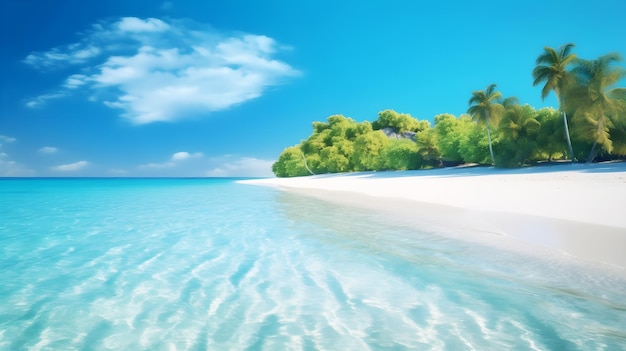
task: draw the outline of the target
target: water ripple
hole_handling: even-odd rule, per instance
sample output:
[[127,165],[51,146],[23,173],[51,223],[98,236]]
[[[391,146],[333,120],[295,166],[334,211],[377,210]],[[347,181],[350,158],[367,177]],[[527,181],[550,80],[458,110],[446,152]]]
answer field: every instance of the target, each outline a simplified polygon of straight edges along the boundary
[[63,350],[283,350],[428,350],[451,349],[474,350],[495,349],[528,350],[562,349],[575,350],[618,349],[624,342],[626,283],[614,276],[548,259],[534,259],[442,236],[431,228],[412,228],[384,221],[375,214],[264,189],[207,181],[166,181],[97,180],[79,183],[76,188],[57,187],[5,193],[15,205],[0,215],[0,349]]

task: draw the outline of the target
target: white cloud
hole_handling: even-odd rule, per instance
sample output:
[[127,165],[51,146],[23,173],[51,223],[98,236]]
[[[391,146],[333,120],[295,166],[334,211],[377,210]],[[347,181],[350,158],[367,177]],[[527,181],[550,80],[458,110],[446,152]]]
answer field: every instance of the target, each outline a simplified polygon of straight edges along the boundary
[[300,74],[297,70],[273,57],[280,48],[274,39],[262,35],[222,33],[204,25],[189,21],[148,18],[124,17],[115,22],[102,22],[92,26],[79,42],[47,51],[32,53],[23,61],[38,68],[51,68],[70,65],[80,65],[80,73],[71,74],[56,93],[43,95],[30,101],[28,105],[32,107],[40,105],[49,99],[69,95],[69,90],[89,89],[93,96],[108,96],[100,101],[108,107],[121,110],[121,116],[136,124],[143,124],[161,121],[173,121],[226,109],[262,95],[269,87],[281,84],[287,78]]
[[66,64],[81,64],[86,62],[90,59],[95,57],[102,53],[102,50],[94,45],[81,43],[67,45],[66,47],[54,48],[46,52],[30,54],[22,61],[26,63],[41,69],[52,69],[60,67]]
[[172,155],[169,160],[161,163],[153,163],[143,164],[137,167],[143,169],[161,169],[172,168],[178,165],[179,162],[187,160],[201,158],[203,157],[203,153],[199,152],[191,153],[184,151],[180,151],[182,152],[177,152]]
[[149,18],[145,20],[140,19],[135,17],[124,17],[116,24],[118,29],[123,32],[162,32],[167,30],[171,27],[164,22],[158,19],[154,18]]
[[11,143],[16,141],[17,139],[15,138],[3,135],[0,135],[0,143]]
[[57,92],[59,93],[54,93],[44,94],[37,97],[32,100],[28,101],[26,104],[28,107],[33,108],[38,107],[45,104],[48,100],[62,98],[67,96],[68,94],[64,92]]
[[53,167],[52,166],[52,170],[65,172],[66,171],[76,171],[81,169],[89,165],[89,162],[85,161],[79,161],[74,163],[61,165]]
[[0,176],[7,177],[16,177],[31,176],[36,175],[34,171],[12,160],[8,160],[8,155],[5,153],[0,153]]
[[88,83],[87,79],[88,77],[84,75],[80,74],[73,74],[67,78],[63,86],[69,89],[74,89],[79,87]]
[[37,150],[41,153],[46,154],[53,154],[57,152],[58,152],[58,148],[49,146],[45,146]]
[[16,142],[17,140],[16,138],[4,135],[0,135],[0,177],[13,177],[32,176],[36,173],[34,171],[19,163],[11,159],[10,155],[2,151],[3,143],[7,143],[5,144]]
[[204,155],[200,152],[198,152],[191,154],[187,152],[177,152],[172,155],[171,159],[174,161],[180,161],[195,158],[200,158]]
[[207,176],[214,177],[270,177],[274,175],[271,170],[271,166],[275,162],[270,160],[265,160],[249,157],[244,157],[237,159],[224,161],[223,163],[206,173]]
[[175,166],[176,164],[175,162],[167,161],[169,162],[157,163],[153,163],[143,164],[138,166],[139,169],[160,169],[171,168]]

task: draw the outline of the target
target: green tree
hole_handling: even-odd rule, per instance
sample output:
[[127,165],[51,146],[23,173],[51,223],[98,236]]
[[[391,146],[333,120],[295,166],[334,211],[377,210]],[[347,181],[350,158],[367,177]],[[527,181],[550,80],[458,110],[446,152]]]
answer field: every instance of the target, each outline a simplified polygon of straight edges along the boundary
[[[459,141],[459,152],[464,162],[469,163],[487,164],[490,162],[489,143],[484,126],[474,122],[468,115],[463,115],[459,117],[460,134]],[[493,141],[497,144],[497,139]]]
[[385,161],[384,158],[384,151],[390,140],[382,131],[374,131],[369,133],[358,136],[355,140],[354,144],[353,163],[356,171],[379,170],[384,168]]
[[346,155],[340,147],[340,143],[352,143],[345,140],[341,142],[323,149],[319,155],[320,163],[318,172],[322,173],[331,173],[346,172],[350,170],[350,154]]
[[484,124],[486,127],[489,145],[489,150],[492,164],[495,164],[490,128],[490,122],[495,123],[503,110],[503,106],[497,102],[502,97],[501,93],[495,90],[496,84],[491,84],[485,88],[485,90],[472,92],[472,96],[469,101],[469,105],[468,114],[476,121],[480,124]]
[[550,161],[556,158],[561,158],[565,153],[565,141],[564,128],[561,111],[551,108],[543,108],[537,111],[537,121],[540,123],[541,127],[537,136],[537,154],[539,158],[546,159]]
[[503,104],[505,111],[500,121],[498,129],[501,135],[498,159],[498,165],[505,167],[516,167],[528,163],[536,150],[537,140],[541,125],[537,119],[537,114],[535,110],[528,105],[521,106],[516,98],[508,98]]
[[550,91],[554,91],[557,96],[559,103],[559,108],[562,112],[565,131],[570,158],[572,162],[575,160],[569,130],[567,116],[564,108],[566,91],[572,83],[572,78],[567,68],[570,65],[575,61],[576,55],[570,53],[575,44],[569,43],[560,47],[558,52],[554,49],[550,47],[545,47],[543,53],[536,59],[536,66],[532,73],[534,79],[533,86],[545,82],[542,92],[542,99],[544,99],[549,95]]
[[279,157],[279,158],[272,166],[272,170],[276,176],[281,177],[285,177],[304,176],[310,174],[306,168],[302,152],[298,146],[293,146],[284,150]]
[[415,137],[415,142],[417,146],[422,168],[428,168],[437,167],[441,166],[441,154],[437,146],[437,134],[433,128],[428,128],[428,129],[418,132]]
[[384,168],[392,170],[410,170],[419,168],[418,150],[417,143],[408,139],[402,138],[400,139],[390,139],[383,153],[384,163]]
[[[622,158],[626,155],[626,109],[623,109],[613,120],[613,127],[611,130],[611,136],[613,143],[613,149],[612,154],[618,156]],[[622,104],[626,105],[626,94],[621,94],[617,92],[613,94],[612,93],[612,97],[621,101]]]
[[305,155],[308,166],[315,174],[326,173],[346,172],[354,170],[354,166],[351,161],[354,148],[353,144],[357,136],[373,131],[369,122],[357,123],[353,119],[344,117],[343,115],[333,115],[327,118],[327,122],[313,122],[313,132],[308,139],[301,143],[301,148]]
[[382,129],[386,127],[390,127],[397,133],[403,133],[408,131],[413,132],[418,132],[429,127],[429,121],[420,121],[408,114],[402,114],[395,112],[397,111],[387,109],[383,111],[379,112],[377,120],[372,125],[374,130]]
[[459,150],[459,146],[461,138],[461,121],[451,114],[439,114],[434,117],[435,124],[433,128],[436,135],[437,148],[441,154],[442,161],[455,164],[464,162]]
[[593,143],[586,162],[593,162],[598,152],[598,145],[611,154],[613,147],[610,132],[612,125],[626,109],[625,102],[619,97],[626,96],[626,88],[610,88],[625,76],[624,68],[613,66],[614,63],[621,61],[621,55],[613,53],[602,56],[595,60],[577,60],[576,66],[572,71],[576,77],[577,84],[572,90],[576,96],[575,111],[574,119],[579,123],[577,127],[580,138]]

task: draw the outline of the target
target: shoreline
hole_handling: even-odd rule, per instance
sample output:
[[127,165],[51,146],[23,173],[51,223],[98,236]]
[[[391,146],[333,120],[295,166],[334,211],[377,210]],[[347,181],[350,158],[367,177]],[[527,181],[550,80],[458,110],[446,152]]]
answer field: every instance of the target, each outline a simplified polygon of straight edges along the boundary
[[626,163],[586,165],[571,164],[511,170],[503,170],[481,167],[394,172],[370,172],[322,175],[292,178],[271,178],[237,181],[243,184],[269,186],[295,193],[349,206],[369,209],[407,225],[433,226],[463,240],[506,246],[518,251],[524,246],[527,251],[536,248],[545,248],[567,254],[590,263],[614,267],[626,277],[626,216],[619,199],[626,199]]

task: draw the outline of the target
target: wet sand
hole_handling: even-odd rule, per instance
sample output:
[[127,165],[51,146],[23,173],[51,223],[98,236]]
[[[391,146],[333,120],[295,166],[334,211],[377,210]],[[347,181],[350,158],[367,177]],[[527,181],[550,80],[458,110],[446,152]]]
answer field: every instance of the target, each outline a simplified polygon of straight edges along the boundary
[[287,178],[272,178],[241,181],[247,184],[270,186],[337,203],[369,209],[389,215],[389,219],[406,224],[437,227],[440,232],[443,227],[452,235],[463,233],[463,239],[510,246],[512,241],[522,243],[526,250],[532,250],[533,245],[554,249],[585,260],[626,268],[626,211],[623,204],[626,199],[626,163],[611,163],[610,164],[541,166],[515,170],[500,170],[487,167],[455,168],[421,171],[389,172],[370,172]]

